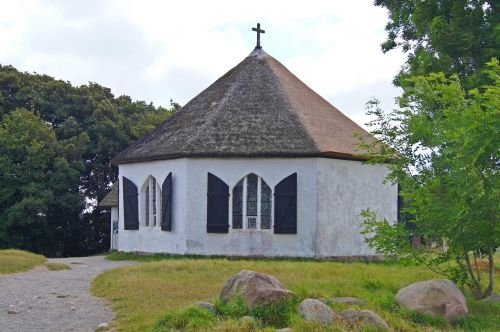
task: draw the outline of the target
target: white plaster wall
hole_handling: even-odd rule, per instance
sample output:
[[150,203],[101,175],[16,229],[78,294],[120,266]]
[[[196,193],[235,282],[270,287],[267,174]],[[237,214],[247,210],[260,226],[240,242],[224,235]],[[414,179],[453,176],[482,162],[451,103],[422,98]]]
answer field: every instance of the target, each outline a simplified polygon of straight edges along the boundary
[[[187,189],[186,159],[158,161],[143,163],[125,164],[119,166],[120,193],[119,230],[119,239],[118,250],[123,251],[159,252],[170,253],[177,253],[181,254],[186,252],[186,226],[185,222],[186,208],[185,199],[187,196],[186,188]],[[123,211],[123,176],[127,177],[137,186],[139,191],[148,177],[153,175],[161,186],[169,172],[172,172],[172,188],[173,192],[172,203],[173,228],[171,232],[163,231],[162,232],[159,221],[156,227],[147,227],[140,225],[139,230],[124,230]],[[142,216],[141,205],[141,201],[144,197],[139,196],[139,216]]]
[[317,249],[316,256],[321,257],[344,256],[363,256],[376,254],[364,244],[364,239],[360,232],[361,219],[360,215],[361,210],[369,208],[375,211],[383,218],[393,221],[397,219],[397,185],[383,184],[384,179],[388,171],[386,165],[370,165],[355,161],[328,159],[319,159],[317,164],[318,168],[317,184],[318,188],[317,226],[319,230],[316,237]]
[[[397,212],[397,187],[382,183],[387,171],[384,165],[364,165],[360,162],[319,158],[225,158],[191,158],[120,165],[119,169],[120,181],[124,175],[135,183],[139,190],[150,174],[161,184],[170,171],[173,178],[173,232],[161,231],[160,227],[145,227],[141,225],[139,230],[123,230],[123,184],[120,184],[120,199],[119,224],[120,230],[119,251],[134,251],[210,255],[324,257],[369,255],[374,254],[365,244],[358,230],[361,220],[359,213],[362,209],[371,208],[390,220],[395,220]],[[232,189],[239,180],[250,173],[254,173],[262,177],[273,191],[276,184],[292,173],[297,172],[297,234],[291,235],[274,234],[271,230],[231,230],[225,234],[206,233],[207,205],[207,175],[208,171],[220,178]]]
[[[205,159],[190,159],[187,165],[189,198],[185,201],[191,206],[187,211],[187,218],[189,222],[187,226],[187,253],[192,254],[254,256],[290,256],[313,257],[315,253],[316,201],[316,175],[315,158],[294,158],[290,159],[278,158],[253,158]],[[239,180],[250,173],[254,173],[262,177],[274,192],[274,186],[287,176],[297,172],[297,202],[298,230],[296,235],[273,234],[272,230],[234,230],[230,228],[228,234],[221,234],[207,233],[206,229],[207,207],[207,175],[208,171],[223,180],[229,186],[230,191]]]

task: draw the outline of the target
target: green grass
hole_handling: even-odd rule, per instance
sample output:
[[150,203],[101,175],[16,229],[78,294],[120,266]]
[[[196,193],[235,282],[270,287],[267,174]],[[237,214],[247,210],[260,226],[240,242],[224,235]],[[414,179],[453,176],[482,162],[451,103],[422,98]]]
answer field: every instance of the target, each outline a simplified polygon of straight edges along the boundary
[[[203,258],[199,257],[167,256],[163,255],[139,256],[128,254],[110,254],[110,259],[133,259],[145,262],[139,265],[120,268],[106,272],[95,279],[92,286],[94,293],[110,300],[116,313],[115,327],[120,331],[164,331],[174,328],[185,330],[240,331],[273,330],[268,326],[279,327],[289,325],[296,331],[342,331],[345,327],[337,325],[327,329],[318,325],[307,323],[297,315],[296,310],[301,299],[312,297],[353,296],[365,300],[367,308],[377,313],[388,322],[393,329],[400,331],[442,331],[450,330],[483,331],[498,331],[500,306],[495,303],[479,303],[468,296],[469,316],[453,327],[443,320],[423,316],[402,309],[394,302],[394,297],[399,289],[413,282],[441,277],[422,267],[404,266],[394,262],[360,263],[296,260]],[[236,302],[225,306],[217,303],[220,315],[212,317],[204,312],[188,308],[195,301],[216,301],[225,279],[243,269],[249,269],[274,275],[298,296],[294,301],[273,309],[247,311]],[[338,311],[356,306],[332,303],[333,310]],[[256,318],[257,323],[241,321],[240,317],[248,314]],[[499,292],[500,278],[496,277],[496,292]]]
[[46,258],[44,256],[35,254],[30,252],[21,250],[13,249],[9,249],[5,250],[0,250],[0,274],[8,274],[22,272],[27,271],[31,269],[36,266],[42,265],[46,262]]
[[71,266],[67,264],[61,263],[47,263],[45,264],[47,268],[47,269],[52,271],[67,270],[71,270]]

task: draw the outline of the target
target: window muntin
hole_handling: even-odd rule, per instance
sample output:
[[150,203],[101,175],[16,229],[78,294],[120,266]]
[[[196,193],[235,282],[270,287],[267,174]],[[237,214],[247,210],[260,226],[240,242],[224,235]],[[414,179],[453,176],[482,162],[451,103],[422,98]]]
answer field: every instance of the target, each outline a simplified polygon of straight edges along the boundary
[[255,174],[251,174],[246,177],[247,182],[246,191],[247,195],[246,196],[246,203],[247,210],[246,208],[247,222],[247,228],[255,228],[256,226],[256,219],[251,219],[255,222],[251,225],[255,225],[252,227],[250,225],[250,217],[257,217],[257,209],[258,201],[257,197],[258,183],[258,178]]
[[271,229],[271,220],[272,200],[271,202],[272,196],[272,192],[270,187],[263,181],[261,181],[261,209],[260,213],[261,221],[260,223],[261,229]]
[[151,205],[150,196],[150,188],[149,184],[146,188],[145,195],[145,226],[149,226],[150,224],[150,209]]
[[155,178],[150,175],[146,180],[141,191],[142,198],[141,211],[142,209],[141,217],[141,221],[140,225],[147,227],[156,227],[160,225],[159,221],[161,206],[161,190]]
[[232,212],[232,229],[243,229],[243,184],[244,180],[242,178],[236,185],[233,189]]
[[272,193],[271,189],[263,179],[255,174],[251,173],[243,178],[233,187],[232,194],[232,229],[271,229],[272,223]]

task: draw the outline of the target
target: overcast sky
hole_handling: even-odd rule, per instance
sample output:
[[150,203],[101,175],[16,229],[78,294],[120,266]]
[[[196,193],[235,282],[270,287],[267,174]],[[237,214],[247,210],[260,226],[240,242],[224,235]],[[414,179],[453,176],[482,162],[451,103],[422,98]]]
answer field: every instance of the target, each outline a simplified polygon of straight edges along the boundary
[[251,29],[258,21],[266,32],[261,38],[263,49],[280,61],[309,86],[361,125],[366,122],[364,105],[373,95],[382,100],[385,107],[392,108],[394,97],[400,92],[390,83],[406,58],[399,50],[383,54],[379,46],[385,39],[386,10],[373,6],[373,0],[339,1],[302,1],[243,1],[191,0],[169,1],[129,0],[18,1],[0,0],[0,64],[10,64],[23,71],[43,73],[79,85],[92,81],[111,88],[115,95],[126,95],[158,105],[168,106],[170,98],[183,105],[247,56],[254,49],[256,37]]

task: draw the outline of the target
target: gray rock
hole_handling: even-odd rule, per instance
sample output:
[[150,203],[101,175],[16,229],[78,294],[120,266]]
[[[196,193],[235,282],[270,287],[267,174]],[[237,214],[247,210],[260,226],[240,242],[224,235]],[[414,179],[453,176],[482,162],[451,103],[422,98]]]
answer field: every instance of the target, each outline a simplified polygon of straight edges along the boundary
[[369,310],[365,310],[359,311],[353,309],[349,309],[341,312],[339,316],[342,320],[347,325],[351,328],[359,328],[365,325],[369,325],[374,326],[380,329],[388,330],[389,328],[387,322],[374,312]]
[[404,288],[400,289],[396,296],[396,302],[408,309],[416,311],[420,313],[437,317],[443,317],[451,323],[463,317],[467,316],[468,312],[465,297],[455,284],[451,281],[443,279],[433,279],[428,281],[418,282],[410,285]]
[[493,294],[481,300],[480,302],[490,302],[488,301],[496,302],[500,302],[500,294],[493,293]]
[[227,301],[236,295],[241,295],[246,302],[249,308],[265,304],[271,304],[294,295],[294,293],[287,289],[285,287],[278,279],[273,276],[249,270],[242,270],[237,274],[229,278],[225,283],[220,294],[220,299],[223,301]]
[[288,327],[286,328],[276,329],[275,332],[292,332],[292,329]]
[[329,307],[320,301],[313,299],[305,299],[299,306],[299,313],[303,316],[305,320],[313,322],[318,322],[324,325],[328,325],[332,324],[335,320],[335,312]]
[[194,303],[193,302],[193,306],[208,310],[209,311],[215,314],[216,312],[216,306],[209,302],[199,301]]
[[97,329],[104,330],[108,329],[109,328],[109,324],[107,323],[102,323],[98,325]]
[[338,303],[354,305],[362,306],[366,304],[365,303],[364,301],[360,299],[352,297],[334,297],[330,298],[323,298],[317,299],[320,301],[324,303],[330,302],[334,303]]

